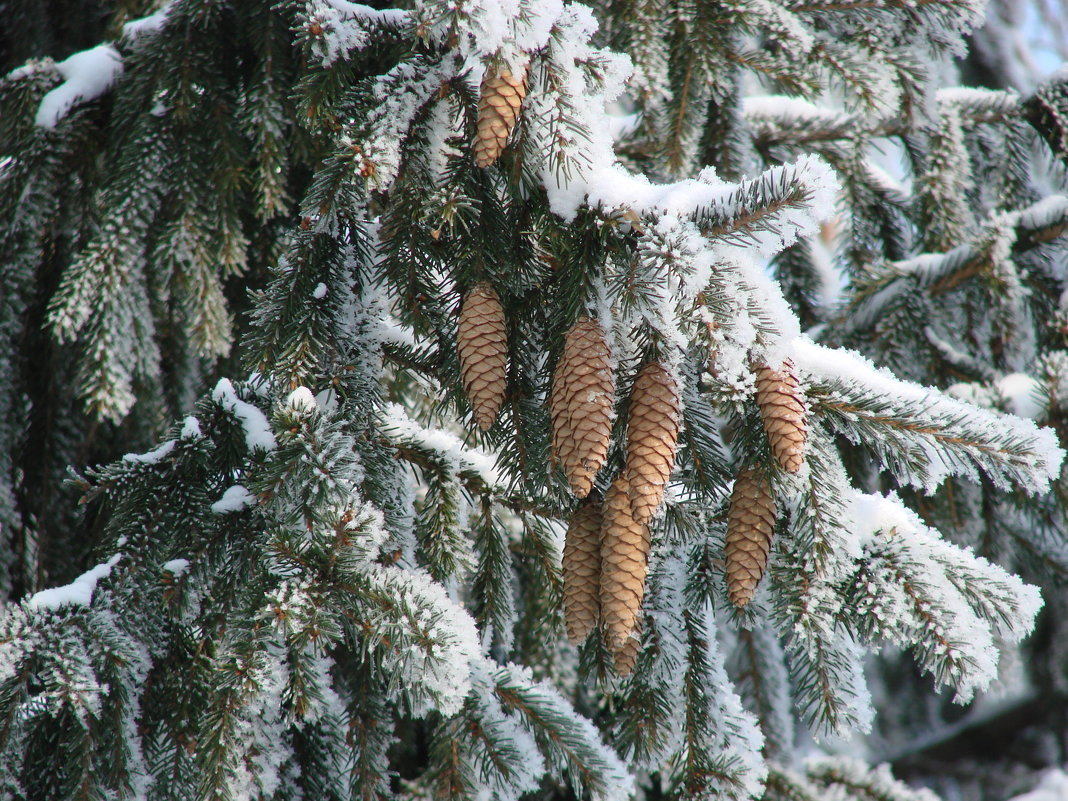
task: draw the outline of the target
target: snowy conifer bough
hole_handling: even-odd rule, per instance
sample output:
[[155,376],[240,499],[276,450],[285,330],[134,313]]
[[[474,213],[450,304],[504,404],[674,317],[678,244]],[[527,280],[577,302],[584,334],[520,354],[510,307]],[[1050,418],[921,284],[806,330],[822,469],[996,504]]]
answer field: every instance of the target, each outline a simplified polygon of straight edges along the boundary
[[[1040,592],[986,557],[1065,571],[1066,495],[1058,436],[1068,433],[1065,258],[1068,87],[1057,78],[1031,95],[939,87],[979,10],[963,0],[564,3],[560,0],[417,0],[386,11],[343,0],[173,0],[111,30],[118,37],[59,61],[31,60],[0,82],[0,528],[19,558],[0,621],[0,798],[287,799],[648,797],[927,800],[873,765],[834,756],[798,761],[796,722],[818,738],[871,731],[875,711],[862,668],[866,651],[896,645],[963,703],[998,679],[998,660],[1033,629]],[[87,518],[57,531],[37,500],[71,461]],[[55,400],[29,345],[37,341],[57,371]]]

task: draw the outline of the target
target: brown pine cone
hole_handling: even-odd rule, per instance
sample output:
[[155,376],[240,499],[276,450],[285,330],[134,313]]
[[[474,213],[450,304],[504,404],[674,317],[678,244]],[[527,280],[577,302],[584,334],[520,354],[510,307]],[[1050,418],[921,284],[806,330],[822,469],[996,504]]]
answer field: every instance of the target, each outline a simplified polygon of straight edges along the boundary
[[474,412],[477,424],[483,431],[492,426],[504,398],[506,381],[507,339],[505,316],[499,297],[488,282],[480,282],[473,287],[464,298],[458,324],[457,345],[463,383]]
[[577,645],[584,641],[598,622],[601,563],[600,542],[602,518],[600,501],[589,501],[579,506],[572,515],[566,535],[562,562],[564,614],[568,640]]
[[554,373],[551,400],[553,458],[564,470],[574,495],[582,499],[589,494],[595,478],[607,455],[611,433],[615,392],[610,350],[603,329],[595,320],[583,317],[567,332],[563,352]]
[[645,365],[637,375],[631,393],[628,422],[626,468],[635,519],[644,524],[648,522],[663,498],[664,489],[674,466],[681,417],[678,384],[662,364],[652,362]]
[[629,675],[634,668],[641,649],[641,627],[639,619],[631,636],[629,636],[621,648],[613,656],[614,669],[619,676],[624,677]]
[[634,519],[631,506],[630,486],[625,475],[619,475],[606,493],[602,509],[600,602],[602,619],[605,629],[605,642],[609,652],[615,655],[622,651],[635,628],[644,593],[650,543],[648,527]]
[[507,71],[496,72],[491,68],[486,73],[481,88],[476,140],[474,148],[476,165],[480,167],[488,167],[498,159],[519,117],[521,105],[526,93],[525,74],[514,77]]
[[766,365],[759,365],[756,369],[756,400],[773,455],[782,469],[790,473],[798,473],[804,462],[804,447],[807,435],[806,411],[792,360],[785,360],[780,370],[774,370]]
[[739,474],[734,485],[729,505],[725,546],[728,593],[731,602],[737,607],[744,607],[750,602],[767,567],[776,516],[776,504],[767,480],[754,469],[750,468]]

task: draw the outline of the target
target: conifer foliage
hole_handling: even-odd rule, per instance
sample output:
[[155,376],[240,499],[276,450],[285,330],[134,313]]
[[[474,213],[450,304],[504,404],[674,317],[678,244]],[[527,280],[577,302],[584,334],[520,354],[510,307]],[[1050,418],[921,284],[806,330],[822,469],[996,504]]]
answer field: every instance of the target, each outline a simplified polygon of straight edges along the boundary
[[[1061,471],[1068,391],[1065,183],[1068,81],[1056,76],[1031,93],[941,86],[981,13],[972,0],[765,0],[736,4],[686,0],[410,0],[385,9],[343,0],[121,0],[95,40],[7,64],[0,88],[0,508],[6,599],[0,609],[0,799],[383,799],[647,798],[929,800],[880,769],[845,757],[795,758],[829,735],[887,737],[863,669],[865,653],[899,647],[936,686],[968,703],[998,678],[998,659],[1030,634],[1043,601],[1036,586],[1068,573],[1068,480]],[[0,2],[8,26],[32,25],[27,4]]]

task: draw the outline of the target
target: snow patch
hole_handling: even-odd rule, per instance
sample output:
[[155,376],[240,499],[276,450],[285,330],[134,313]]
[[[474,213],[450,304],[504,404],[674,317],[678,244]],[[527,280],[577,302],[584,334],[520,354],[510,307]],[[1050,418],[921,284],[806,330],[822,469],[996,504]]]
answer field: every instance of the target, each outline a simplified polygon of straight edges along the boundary
[[164,442],[156,448],[146,453],[130,453],[126,454],[122,457],[123,461],[129,463],[152,464],[157,464],[166,457],[173,451],[176,444],[176,440],[172,439]]
[[70,584],[41,591],[32,596],[26,603],[29,608],[36,611],[55,610],[65,606],[90,606],[98,581],[110,575],[114,566],[123,558],[123,553],[117,553],[106,562],[95,566],[78,577]]
[[[1024,488],[1031,493],[1042,493],[1048,490],[1050,482],[1058,477],[1064,455],[1053,429],[1038,427],[1032,420],[979,408],[956,399],[935,389],[899,379],[884,368],[878,368],[869,360],[855,351],[821,346],[802,336],[791,342],[793,358],[799,369],[818,380],[834,381],[846,386],[853,386],[870,395],[920,405],[933,420],[944,420],[947,427],[963,420],[971,428],[988,432],[991,438],[1018,445],[1024,442],[1030,453],[1025,453],[1017,448],[1011,465],[1005,464]],[[930,463],[924,488],[931,492],[950,475],[976,478],[974,466],[958,459],[948,460],[936,441],[921,439]],[[1007,483],[1001,476],[988,473],[995,482],[1004,487]]]
[[995,386],[1003,401],[1011,412],[1020,417],[1034,420],[1043,417],[1046,411],[1047,402],[1046,393],[1042,383],[1032,376],[1022,373],[1013,373],[1004,376],[996,382]]
[[244,428],[246,444],[250,451],[261,450],[270,452],[277,448],[277,442],[266,416],[259,408],[237,397],[236,392],[231,381],[226,378],[221,378],[212,393],[212,399],[221,406],[238,418]]
[[167,572],[171,573],[176,578],[185,574],[188,570],[191,564],[188,559],[180,558],[167,561],[163,564],[162,569]]
[[397,440],[407,440],[426,448],[436,451],[450,463],[457,472],[466,471],[476,472],[491,490],[499,489],[502,485],[501,479],[496,469],[494,459],[491,455],[480,450],[466,447],[457,436],[445,430],[424,428],[409,417],[403,407],[393,403],[386,405],[383,413],[382,428],[384,433]]
[[183,440],[190,440],[203,438],[203,434],[200,425],[199,420],[193,416],[187,416],[183,421],[182,427],[180,431],[179,438]]
[[93,100],[104,94],[117,82],[123,71],[122,56],[110,45],[100,45],[91,49],[75,53],[67,59],[54,65],[65,81],[42,97],[34,122],[38,127],[53,129],[77,104]]
[[966,702],[996,679],[999,654],[995,633],[1005,642],[1018,642],[1032,630],[1036,616],[1043,603],[1037,587],[1025,584],[1022,580],[971,551],[946,542],[893,493],[884,496],[856,493],[851,500],[850,513],[868,552],[860,594],[854,611],[875,620],[882,638],[903,646],[913,647],[919,661],[941,683],[955,688],[959,702]]
[[301,385],[294,390],[286,397],[285,405],[299,412],[309,412],[315,410],[317,406],[316,400],[310,389]]
[[238,512],[255,504],[257,499],[247,488],[241,485],[235,485],[228,488],[220,499],[211,505],[212,513],[221,514]]
[[143,35],[157,32],[163,29],[172,4],[168,2],[162,9],[150,15],[124,23],[122,35],[125,39],[134,40]]
[[1010,801],[1068,801],[1068,775],[1061,768],[1053,768],[1043,773],[1041,778],[1037,785],[1030,791],[1013,797]]

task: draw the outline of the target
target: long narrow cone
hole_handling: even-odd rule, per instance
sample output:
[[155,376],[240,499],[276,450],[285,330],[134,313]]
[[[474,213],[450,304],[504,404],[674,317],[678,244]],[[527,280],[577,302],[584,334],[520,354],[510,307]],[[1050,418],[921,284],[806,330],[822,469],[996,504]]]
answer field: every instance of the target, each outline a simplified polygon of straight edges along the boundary
[[756,400],[772,453],[782,469],[789,473],[798,473],[804,462],[804,448],[807,436],[806,410],[793,363],[786,359],[779,370],[775,370],[766,365],[759,365],[756,369]]
[[634,668],[641,650],[641,625],[636,625],[635,630],[619,650],[614,653],[613,663],[616,673],[622,677],[630,675]]
[[604,331],[596,321],[583,317],[566,334],[563,352],[555,370],[551,395],[552,447],[554,460],[562,467],[574,495],[582,499],[589,494],[597,473],[604,463],[609,448],[614,410],[615,388],[610,349]]
[[462,380],[479,426],[483,431],[491,427],[503,402],[506,387],[507,335],[504,310],[496,291],[486,282],[480,282],[473,287],[464,298],[458,323],[457,344]]
[[631,393],[628,421],[626,469],[635,518],[642,523],[647,523],[662,501],[666,484],[674,467],[681,418],[678,383],[669,371],[658,362],[650,362],[641,369],[636,378]]
[[565,626],[569,640],[576,644],[582,643],[597,624],[600,614],[600,582],[601,564],[600,543],[602,516],[601,504],[597,501],[589,501],[579,506],[573,514],[566,535],[562,564]]
[[497,72],[491,69],[487,71],[481,87],[476,137],[474,149],[477,167],[488,167],[499,158],[519,117],[522,103],[526,93],[525,73],[515,77],[506,71]]
[[648,528],[633,517],[629,484],[626,477],[622,475],[616,478],[606,494],[602,509],[600,602],[607,648],[614,655],[621,652],[635,628],[644,594],[650,544]]
[[766,479],[755,470],[751,468],[742,472],[735,481],[729,504],[725,545],[727,587],[730,601],[738,608],[746,606],[752,599],[767,566],[774,529],[776,511],[774,498]]

